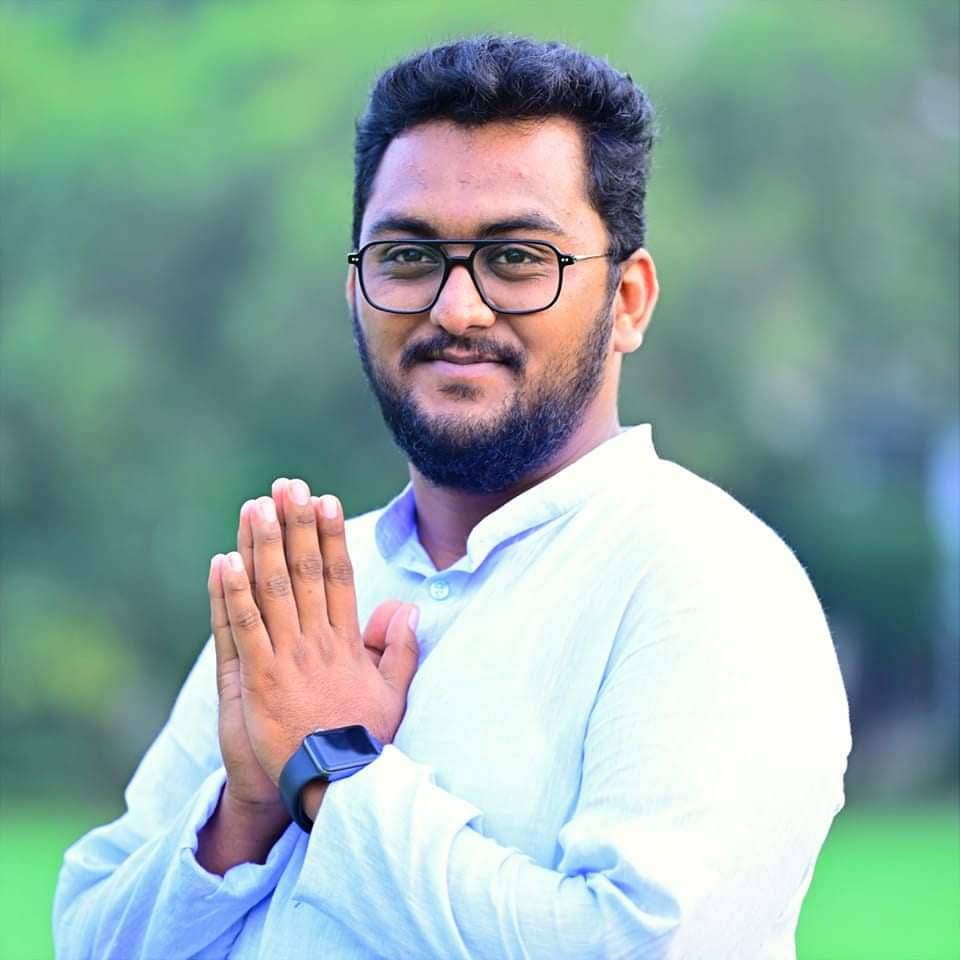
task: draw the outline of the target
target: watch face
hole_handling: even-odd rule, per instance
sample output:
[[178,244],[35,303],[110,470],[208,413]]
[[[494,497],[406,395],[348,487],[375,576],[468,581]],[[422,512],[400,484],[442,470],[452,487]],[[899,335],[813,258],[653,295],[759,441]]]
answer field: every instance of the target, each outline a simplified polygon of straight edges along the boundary
[[318,767],[329,773],[345,769],[352,769],[370,762],[379,755],[380,751],[363,726],[359,725],[350,726],[311,734],[305,739],[305,745]]

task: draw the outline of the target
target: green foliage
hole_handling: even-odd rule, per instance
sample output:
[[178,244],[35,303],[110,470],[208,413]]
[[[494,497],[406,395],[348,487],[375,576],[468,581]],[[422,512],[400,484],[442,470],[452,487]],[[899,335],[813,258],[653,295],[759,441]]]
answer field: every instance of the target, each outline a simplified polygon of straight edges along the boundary
[[[32,777],[31,758],[49,741],[74,758],[59,782],[116,796],[208,632],[205,584],[208,557],[233,545],[237,507],[280,475],[304,475],[317,489],[338,492],[351,514],[381,505],[406,481],[403,460],[390,444],[355,357],[342,291],[350,219],[352,126],[376,70],[413,48],[460,33],[500,28],[571,41],[611,59],[647,86],[659,108],[661,132],[650,196],[650,245],[659,265],[664,294],[646,347],[624,367],[622,422],[653,421],[661,453],[726,486],[793,543],[836,620],[862,639],[865,684],[887,675],[889,665],[929,678],[937,558],[922,499],[930,438],[956,414],[957,235],[955,7],[948,3],[853,2],[837,5],[607,3],[602,10],[572,0],[541,6],[410,3],[86,3],[0,5],[0,260],[2,279],[0,342],[3,696],[4,762],[14,785]],[[864,721],[882,706],[864,696]]]
[[118,688],[135,666],[133,655],[99,598],[66,593],[63,582],[11,576],[5,582],[0,600],[5,608],[5,619],[13,636],[30,636],[31,642],[6,646],[0,685],[3,701],[15,713],[40,717],[53,713],[69,717],[76,713],[103,724],[112,717],[111,698],[104,693]]

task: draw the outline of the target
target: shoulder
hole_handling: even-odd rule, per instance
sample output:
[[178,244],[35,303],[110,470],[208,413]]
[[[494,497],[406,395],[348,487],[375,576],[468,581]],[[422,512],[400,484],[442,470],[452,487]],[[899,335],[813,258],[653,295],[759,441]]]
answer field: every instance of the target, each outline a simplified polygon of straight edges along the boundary
[[743,582],[746,576],[755,586],[762,582],[808,584],[807,574],[791,548],[777,531],[718,485],[673,462],[659,459],[654,468],[644,473],[636,490],[620,484],[613,502],[609,500],[601,506],[615,513],[617,525],[649,561],[645,566],[648,572],[681,579],[687,587],[708,588],[711,581]]
[[628,555],[636,565],[635,586],[624,621],[626,625],[642,623],[647,629],[632,632],[635,640],[665,633],[696,645],[719,645],[727,651],[764,649],[765,654],[782,645],[814,647],[833,655],[826,617],[807,572],[791,548],[775,530],[719,486],[670,461],[661,461],[642,478],[647,487],[633,498],[623,497],[618,511],[618,528],[630,546]]
[[745,559],[756,558],[759,554],[765,561],[777,556],[785,561],[794,562],[794,554],[780,534],[765,521],[721,487],[670,461],[662,461],[657,491],[664,508],[664,518],[668,520],[673,530],[706,547],[723,545],[725,555],[744,555]]
[[679,686],[705,702],[714,698],[723,710],[733,710],[736,703],[751,717],[779,718],[792,729],[802,730],[791,717],[803,717],[809,729],[818,724],[833,743],[849,744],[846,701],[827,618],[806,570],[784,539],[770,526],[718,486],[671,462],[661,460],[650,476],[649,498],[625,511],[625,528],[638,543],[636,554],[644,559],[617,636],[611,666],[638,655],[644,664],[655,662],[665,679],[673,669]]

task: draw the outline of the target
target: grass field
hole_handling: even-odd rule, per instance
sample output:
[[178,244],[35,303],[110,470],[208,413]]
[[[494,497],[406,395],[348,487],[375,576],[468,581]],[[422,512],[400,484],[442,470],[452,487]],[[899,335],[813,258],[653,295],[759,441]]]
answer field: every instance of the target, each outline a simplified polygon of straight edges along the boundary
[[[847,810],[838,818],[822,853],[802,914],[798,938],[798,960],[958,960],[960,947],[960,818],[954,806],[889,811]],[[93,812],[56,812],[5,808],[0,815],[0,960],[48,960],[53,956],[49,933],[51,897],[63,850],[78,835],[109,816]]]

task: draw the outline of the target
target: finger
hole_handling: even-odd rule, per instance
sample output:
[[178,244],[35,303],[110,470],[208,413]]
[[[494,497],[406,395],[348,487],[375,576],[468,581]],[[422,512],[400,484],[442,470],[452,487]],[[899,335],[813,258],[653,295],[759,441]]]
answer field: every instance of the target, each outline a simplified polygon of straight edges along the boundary
[[284,500],[286,487],[290,483],[289,479],[284,477],[275,479],[271,487],[271,495],[277,512],[278,520],[282,529],[286,523]]
[[224,559],[223,554],[217,554],[211,560],[208,578],[208,589],[211,611],[211,628],[214,640],[217,670],[216,669],[218,695],[224,699],[224,677],[234,671],[238,663],[238,655],[233,639],[226,606],[221,576],[220,566]]
[[318,526],[320,530],[320,550],[322,555],[327,614],[330,624],[345,637],[354,638],[359,642],[360,634],[357,612],[357,604],[352,564],[347,549],[342,509],[336,497],[326,495],[315,499],[313,505],[316,512]]
[[403,605],[402,601],[395,599],[390,599],[380,604],[371,615],[363,632],[363,642],[368,651],[375,650],[379,656],[384,651],[386,644],[386,633],[390,620],[399,607]]
[[379,665],[381,676],[396,692],[405,698],[410,684],[418,666],[419,658],[419,646],[416,639],[416,627],[419,617],[419,608],[405,605],[394,613],[389,623],[386,634],[386,646]]
[[386,645],[386,631],[391,617],[402,604],[399,600],[391,599],[378,606],[368,621],[363,634],[363,643],[368,656],[373,664],[378,667]]
[[301,629],[304,634],[316,637],[323,633],[323,627],[328,623],[323,575],[323,563],[320,548],[316,514],[312,504],[309,486],[301,479],[293,479],[284,487],[286,524],[285,531],[285,555],[293,586],[294,596]]
[[300,636],[300,624],[284,551],[283,534],[272,498],[264,496],[257,499],[249,513],[253,539],[253,563],[255,572],[256,592],[255,597],[274,648],[279,649],[296,644]]
[[237,537],[237,550],[241,555],[248,578],[250,582],[253,595],[256,596],[256,582],[253,553],[253,537],[250,519],[250,511],[255,508],[255,501],[247,500],[240,509]]
[[[244,565],[249,578],[254,596],[257,597],[255,574],[253,560],[253,538],[248,511],[255,508],[255,500],[248,500],[241,507],[237,538],[237,548],[244,560]],[[277,510],[278,520],[282,529],[284,525],[284,515],[282,506],[284,489],[289,482],[287,478],[277,478],[272,484],[272,497]]]
[[222,587],[232,641],[245,672],[249,670],[256,674],[268,667],[273,658],[271,640],[258,607],[254,599],[239,552],[231,552],[220,564]]

